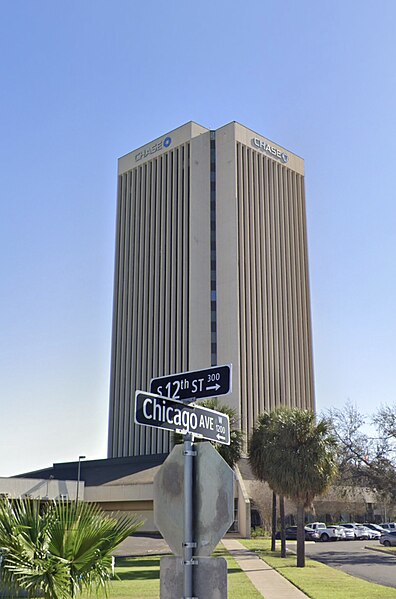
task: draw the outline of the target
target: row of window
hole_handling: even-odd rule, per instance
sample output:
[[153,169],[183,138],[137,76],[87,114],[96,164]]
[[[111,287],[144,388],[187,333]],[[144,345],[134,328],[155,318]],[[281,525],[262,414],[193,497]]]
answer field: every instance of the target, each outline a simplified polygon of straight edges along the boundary
[[217,365],[217,316],[216,293],[216,149],[215,132],[211,130],[210,151],[210,236],[211,258],[211,365]]

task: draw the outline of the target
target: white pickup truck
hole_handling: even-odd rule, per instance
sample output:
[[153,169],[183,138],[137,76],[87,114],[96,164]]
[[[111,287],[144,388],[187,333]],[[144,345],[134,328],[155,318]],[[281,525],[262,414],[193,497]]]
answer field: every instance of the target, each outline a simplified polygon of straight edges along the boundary
[[315,530],[319,534],[319,538],[321,541],[338,540],[343,538],[343,534],[339,527],[335,526],[328,526],[322,522],[316,522],[312,523],[309,523],[309,527]]

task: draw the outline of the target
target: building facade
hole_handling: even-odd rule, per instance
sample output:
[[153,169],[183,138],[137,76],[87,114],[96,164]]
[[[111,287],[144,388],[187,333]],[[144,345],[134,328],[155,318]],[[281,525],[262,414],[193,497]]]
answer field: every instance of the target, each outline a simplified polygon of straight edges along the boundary
[[170,449],[169,432],[134,424],[134,390],[148,390],[152,377],[232,363],[232,393],[222,399],[238,412],[241,427],[247,438],[261,412],[283,406],[314,409],[313,369],[303,159],[234,121],[214,131],[190,122],[119,159],[115,271],[108,456],[113,457],[167,453]]

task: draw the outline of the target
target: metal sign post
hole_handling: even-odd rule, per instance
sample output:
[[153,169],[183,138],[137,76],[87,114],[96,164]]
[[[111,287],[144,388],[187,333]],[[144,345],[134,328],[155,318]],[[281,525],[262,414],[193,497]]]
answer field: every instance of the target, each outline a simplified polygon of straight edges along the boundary
[[[154,477],[154,521],[163,537],[168,543],[175,557],[161,558],[160,579],[160,589],[161,599],[227,599],[227,566],[224,558],[209,557],[234,520],[234,472],[209,442],[194,443],[194,438],[189,444],[177,444]],[[191,488],[190,467],[188,461],[192,462],[193,497],[188,496]],[[182,512],[186,516],[181,520]],[[194,520],[191,525],[191,514]]]
[[[210,545],[210,539],[201,539],[201,544],[205,541],[205,550],[198,548],[198,539],[194,539],[194,505],[193,501],[194,483],[194,459],[197,455],[194,445],[194,436],[207,439],[224,444],[230,444],[230,435],[229,418],[226,414],[191,403],[197,399],[227,394],[231,392],[231,364],[198,371],[193,371],[152,379],[150,387],[151,392],[135,391],[135,422],[142,425],[176,431],[184,435],[183,454],[183,474],[184,478],[183,489],[183,509],[184,513],[182,550],[183,558],[183,596],[179,599],[203,599],[194,596],[194,567],[198,566],[199,558]],[[226,517],[224,529],[219,526],[219,532],[223,533],[231,523],[233,503],[233,475],[231,471],[230,484],[230,497],[231,515],[230,520]],[[225,464],[210,444],[202,444],[208,446],[218,457]],[[221,516],[227,516],[222,505]],[[223,559],[226,585],[226,567]],[[175,549],[180,550],[180,540]],[[210,570],[215,571],[214,562]]]
[[193,558],[196,545],[194,541],[193,534],[193,462],[194,458],[197,454],[194,450],[193,435],[189,433],[184,436],[184,540],[183,544],[184,586],[184,597],[180,599],[198,599],[193,597],[193,567],[196,563]]

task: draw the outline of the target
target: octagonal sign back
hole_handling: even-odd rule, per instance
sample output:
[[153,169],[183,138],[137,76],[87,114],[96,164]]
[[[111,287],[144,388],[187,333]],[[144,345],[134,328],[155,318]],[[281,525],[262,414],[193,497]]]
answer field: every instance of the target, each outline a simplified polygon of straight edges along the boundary
[[[194,448],[197,452],[194,462],[193,514],[194,518],[194,541],[198,544],[193,553],[197,556],[210,556],[216,546],[234,521],[234,475],[233,471],[210,443],[196,443]],[[154,521],[162,535],[175,555],[183,556],[184,498],[184,466],[183,445],[176,445],[154,478]]]

